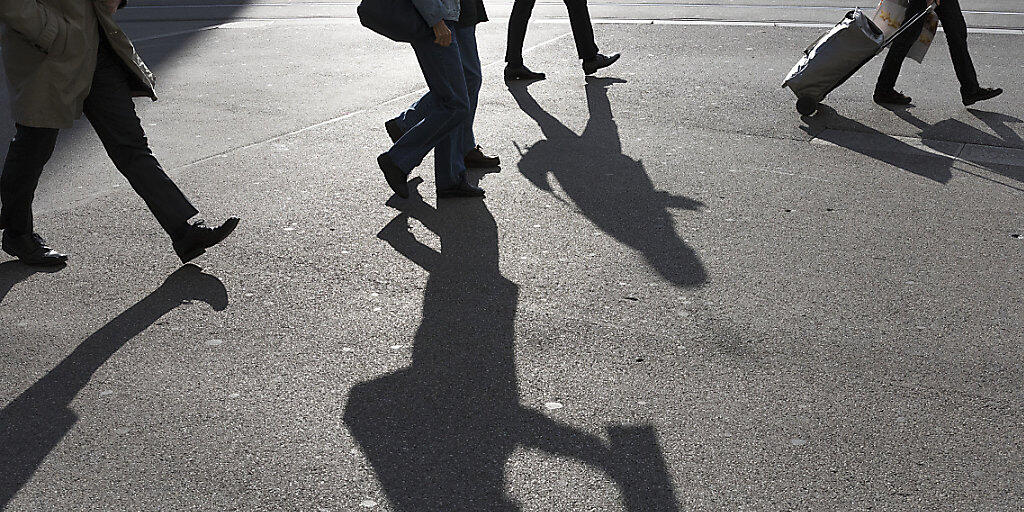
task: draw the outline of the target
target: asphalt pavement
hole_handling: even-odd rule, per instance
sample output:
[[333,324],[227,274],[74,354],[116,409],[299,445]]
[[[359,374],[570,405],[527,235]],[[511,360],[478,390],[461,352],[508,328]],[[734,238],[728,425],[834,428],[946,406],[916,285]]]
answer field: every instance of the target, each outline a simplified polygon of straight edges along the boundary
[[509,85],[501,79],[508,3],[487,4],[492,20],[478,29],[485,80],[475,127],[478,143],[502,159],[501,172],[471,173],[488,194],[485,200],[437,200],[430,157],[412,175],[418,193],[406,201],[391,196],[373,158],[389,146],[382,124],[423,92],[413,52],[357,25],[353,2],[243,2],[192,0],[186,6],[139,0],[117,15],[158,77],[158,101],[138,100],[138,111],[157,156],[209,222],[242,216],[237,233],[191,265],[181,266],[159,227],[108,160],[86,121],[64,132],[37,195],[36,229],[72,257],[64,270],[40,273],[7,259],[0,267],[0,510],[559,510],[1021,510],[1024,506],[1023,385],[1024,137],[1024,6],[1005,0],[967,4],[971,48],[983,85],[1002,86],[1005,95],[963,108],[943,37],[937,38],[924,64],[906,63],[898,88],[915,98],[912,108],[889,110],[870,98],[880,58],[864,67],[811,117],[800,117],[781,81],[806,46],[849,8],[838,1],[682,2],[592,2],[599,46],[624,58],[592,79],[582,76],[561,2],[541,2],[527,36],[526,64],[548,74],[547,81]]

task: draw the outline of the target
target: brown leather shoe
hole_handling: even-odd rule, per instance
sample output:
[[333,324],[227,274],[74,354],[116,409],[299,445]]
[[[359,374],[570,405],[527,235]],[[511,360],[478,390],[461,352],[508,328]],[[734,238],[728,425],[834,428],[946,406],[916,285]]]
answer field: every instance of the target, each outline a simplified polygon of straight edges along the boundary
[[478,145],[468,152],[464,158],[465,165],[467,169],[481,169],[494,168],[500,166],[500,159],[496,156],[487,156],[483,154],[481,146]]

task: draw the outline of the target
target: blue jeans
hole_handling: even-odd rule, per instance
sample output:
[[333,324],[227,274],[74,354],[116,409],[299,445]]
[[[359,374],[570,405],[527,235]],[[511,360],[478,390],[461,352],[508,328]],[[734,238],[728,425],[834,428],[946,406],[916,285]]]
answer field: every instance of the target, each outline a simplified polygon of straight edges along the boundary
[[[404,113],[399,117],[404,134],[387,153],[399,168],[408,173],[420,164],[432,148],[435,155],[435,183],[438,190],[453,188],[463,180],[465,171],[464,157],[468,149],[464,148],[464,128],[471,115],[471,105],[461,54],[459,37],[453,37],[450,47],[442,47],[431,40],[411,43],[430,91],[409,110],[416,114]],[[459,33],[453,22],[446,21],[454,36]],[[472,54],[476,55],[475,38],[472,45]]]

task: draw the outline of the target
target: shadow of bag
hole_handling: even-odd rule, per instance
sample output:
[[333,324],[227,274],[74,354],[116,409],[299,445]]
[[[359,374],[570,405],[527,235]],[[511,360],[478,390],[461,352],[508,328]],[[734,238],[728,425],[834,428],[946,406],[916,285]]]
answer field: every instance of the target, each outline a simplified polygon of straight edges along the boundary
[[431,29],[410,0],[362,0],[357,8],[357,13],[362,25],[392,40],[402,42],[411,42],[434,38],[433,30]]

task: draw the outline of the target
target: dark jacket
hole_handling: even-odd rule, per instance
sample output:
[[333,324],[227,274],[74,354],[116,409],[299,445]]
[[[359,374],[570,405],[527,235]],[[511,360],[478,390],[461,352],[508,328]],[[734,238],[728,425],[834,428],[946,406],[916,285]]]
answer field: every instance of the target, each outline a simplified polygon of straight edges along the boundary
[[461,0],[461,13],[457,25],[463,27],[475,26],[476,24],[488,21],[483,2],[483,0]]

